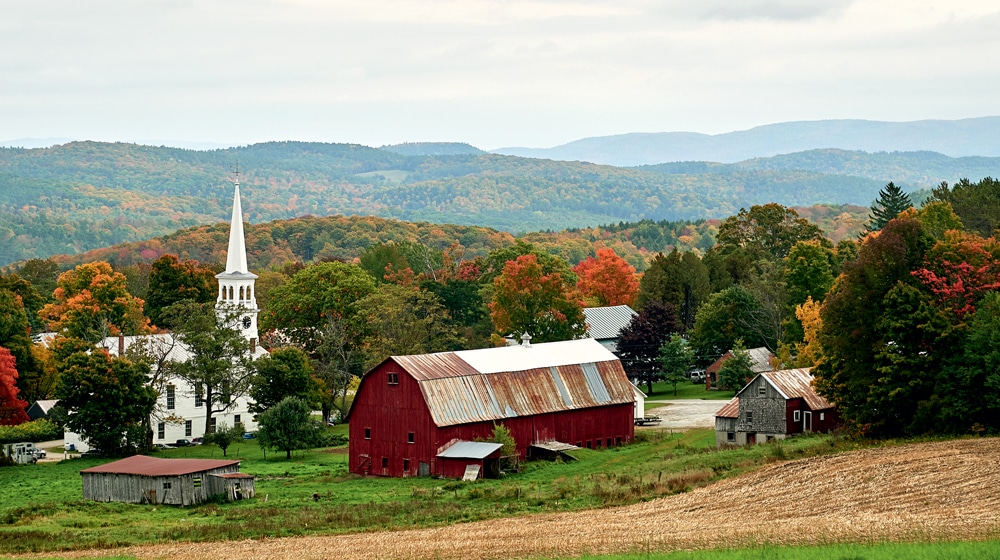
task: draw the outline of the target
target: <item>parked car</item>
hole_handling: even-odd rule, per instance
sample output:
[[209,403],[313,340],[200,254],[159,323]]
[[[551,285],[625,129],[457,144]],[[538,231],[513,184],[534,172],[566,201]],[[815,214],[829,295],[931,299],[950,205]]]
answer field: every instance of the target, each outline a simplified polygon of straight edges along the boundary
[[161,450],[174,449],[175,447],[171,445],[162,443],[154,443],[154,448]]
[[694,370],[690,372],[690,378],[693,384],[704,384],[706,381],[706,375],[705,370]]
[[191,441],[193,445],[200,445],[204,443],[204,438],[202,437],[196,437],[191,440]]
[[243,435],[243,439],[255,439],[257,435],[253,432],[245,432]]
[[176,447],[183,447],[193,445],[191,440],[189,439],[177,439],[174,445]]

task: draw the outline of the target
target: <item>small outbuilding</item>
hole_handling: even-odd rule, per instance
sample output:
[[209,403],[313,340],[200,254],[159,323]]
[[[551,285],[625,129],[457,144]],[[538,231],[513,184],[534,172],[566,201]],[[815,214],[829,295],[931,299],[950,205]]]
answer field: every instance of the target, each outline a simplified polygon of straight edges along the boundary
[[29,407],[26,412],[30,420],[36,420],[44,418],[48,418],[48,415],[51,410],[58,402],[58,400],[53,399],[49,400],[38,400]]
[[183,505],[191,505],[203,502],[216,496],[223,495],[232,500],[252,498],[255,492],[253,475],[239,472],[239,460],[184,459],[164,459],[138,455],[80,471],[83,478],[83,497],[94,501]]
[[760,373],[737,393],[735,397],[716,413],[716,433],[718,446],[762,443],[800,433],[813,432],[828,432],[839,425],[839,416],[836,409],[824,398],[816,393],[812,385],[813,378],[809,369],[791,369]]
[[586,308],[583,309],[587,330],[587,336],[596,340],[612,352],[616,352],[620,331],[630,324],[637,312],[627,305]]

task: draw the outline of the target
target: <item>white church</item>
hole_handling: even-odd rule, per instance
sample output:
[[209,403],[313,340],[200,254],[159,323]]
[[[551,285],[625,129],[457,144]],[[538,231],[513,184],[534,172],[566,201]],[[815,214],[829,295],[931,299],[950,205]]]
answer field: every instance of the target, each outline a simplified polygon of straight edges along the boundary
[[[269,354],[258,343],[258,308],[255,296],[255,281],[258,277],[248,270],[244,234],[238,177],[235,188],[226,270],[216,276],[219,286],[215,312],[220,320],[237,316],[243,334],[251,343],[253,360]],[[207,417],[205,404],[196,388],[182,379],[167,377],[152,380],[159,395],[151,420],[154,444],[172,444],[181,439],[204,437]],[[154,356],[165,356],[168,361],[184,361],[190,358],[190,351],[170,333],[151,335],[108,337],[98,344],[114,356],[126,354],[133,345],[141,345]],[[234,400],[226,410],[212,414],[212,427],[224,425],[231,426],[241,422],[247,431],[255,431],[257,426],[248,408],[248,398],[244,396]],[[78,434],[66,431],[64,435],[66,448],[86,452],[90,447]]]

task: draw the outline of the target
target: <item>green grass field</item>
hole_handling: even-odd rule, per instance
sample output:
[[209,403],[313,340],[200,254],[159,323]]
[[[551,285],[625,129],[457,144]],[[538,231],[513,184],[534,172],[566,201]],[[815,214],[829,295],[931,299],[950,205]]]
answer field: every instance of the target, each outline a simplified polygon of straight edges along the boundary
[[[674,387],[663,382],[658,382],[653,384],[653,392],[648,394],[647,399],[658,400],[683,399],[694,399],[727,401],[733,397],[735,393],[734,391],[720,391],[716,390],[710,391],[706,390],[703,383],[697,384],[686,382],[679,383],[676,388],[676,397],[674,393]],[[649,390],[643,383],[639,388],[645,393]]]
[[[394,479],[349,475],[346,448],[294,452],[290,461],[281,453],[263,453],[254,440],[243,441],[230,448],[228,456],[242,459],[241,470],[256,475],[257,498],[249,501],[209,503],[191,507],[157,506],[83,501],[79,471],[107,460],[84,459],[0,469],[0,553],[51,551],[171,541],[198,541],[361,531],[374,529],[430,526],[540,512],[570,511],[632,503],[680,492],[756,468],[771,461],[842,451],[859,447],[859,443],[826,435],[795,438],[779,444],[715,451],[713,431],[705,429],[676,434],[644,430],[635,444],[613,449],[575,451],[578,460],[526,463],[521,470],[502,479],[468,483],[427,478]],[[164,451],[159,456],[221,458],[221,451],[215,446],[207,445]]]

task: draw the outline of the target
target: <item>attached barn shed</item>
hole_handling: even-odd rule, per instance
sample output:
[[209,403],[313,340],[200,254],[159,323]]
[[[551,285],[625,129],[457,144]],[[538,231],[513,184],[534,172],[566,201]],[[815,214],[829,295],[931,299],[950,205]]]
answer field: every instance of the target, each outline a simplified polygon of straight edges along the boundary
[[97,501],[181,505],[191,505],[203,502],[215,496],[224,495],[233,500],[252,498],[255,492],[253,475],[239,473],[239,460],[180,459],[164,459],[138,455],[107,464],[82,470],[84,498]]
[[808,369],[791,369],[760,373],[716,413],[717,445],[741,445],[767,442],[773,439],[782,439],[791,435],[807,432],[827,432],[839,425],[839,416],[836,409],[824,398],[817,394],[812,386],[813,378]]
[[491,437],[495,424],[504,424],[515,441],[519,458],[527,458],[534,443],[558,442],[589,448],[605,448],[632,441],[634,433],[634,391],[617,357],[594,339],[568,341],[442,353],[390,357],[363,376],[347,418],[350,426],[350,472],[396,477],[425,475],[454,476],[467,465],[481,462],[486,473],[491,472],[483,462],[494,458],[490,453],[482,457],[450,457],[445,451],[456,442],[479,442]]

